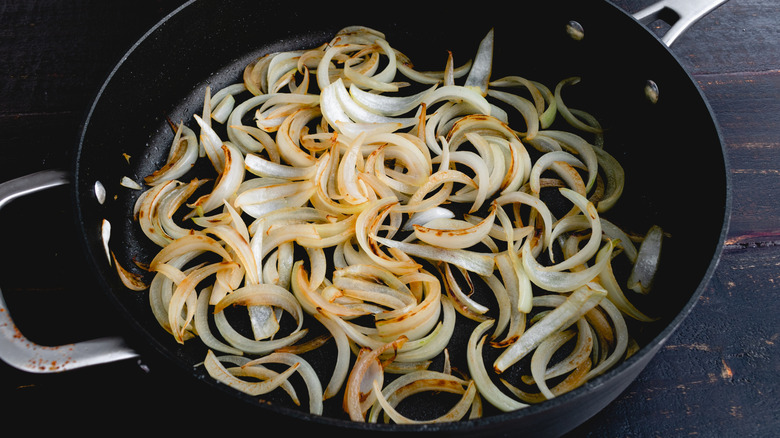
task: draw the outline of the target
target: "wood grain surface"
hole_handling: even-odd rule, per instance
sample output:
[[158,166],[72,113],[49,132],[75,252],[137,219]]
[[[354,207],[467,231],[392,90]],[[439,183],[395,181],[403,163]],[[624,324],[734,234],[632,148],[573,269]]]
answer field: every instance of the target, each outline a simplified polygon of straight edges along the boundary
[[[727,150],[733,197],[731,225],[721,263],[691,314],[634,383],[608,407],[568,435],[572,437],[777,437],[780,426],[780,318],[777,310],[780,282],[780,183],[780,3],[776,0],[730,0],[691,28],[670,48],[704,91],[717,120]],[[0,177],[2,181],[43,169],[69,167],[80,124],[99,85],[134,40],[182,2],[157,0],[117,1],[0,1]],[[91,311],[102,304],[86,267],[72,257],[78,238],[70,233],[70,205],[60,189],[16,202],[2,211],[0,226],[8,236],[0,272],[0,284],[10,308],[28,309],[17,322],[31,339],[52,345],[92,336],[96,326],[109,335],[122,329]],[[156,371],[142,362],[130,361],[57,375],[30,375],[0,364],[0,400],[12,403],[11,414],[40,413],[42,418],[61,413],[55,426],[77,431],[94,422],[74,424],[63,419],[110,418],[121,424],[129,419],[157,417],[170,401],[144,395],[155,394]],[[615,4],[632,13],[653,2],[648,0],[614,0]],[[22,236],[37,234],[46,229],[45,251]],[[25,423],[25,431],[33,432],[53,424],[44,421]],[[686,128],[684,119],[667,133]],[[44,274],[32,267],[37,263],[48,267]],[[43,317],[49,325],[42,329],[36,320]],[[694,165],[707,166],[705,155]],[[43,208],[46,214],[28,215]]]

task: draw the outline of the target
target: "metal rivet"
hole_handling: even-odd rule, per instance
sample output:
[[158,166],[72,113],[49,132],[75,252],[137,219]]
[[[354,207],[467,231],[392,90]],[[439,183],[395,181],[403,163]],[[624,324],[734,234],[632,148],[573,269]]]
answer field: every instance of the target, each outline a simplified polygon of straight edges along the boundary
[[657,84],[651,80],[647,80],[645,87],[645,96],[650,102],[654,104],[658,102],[659,96],[659,89]]
[[582,26],[579,22],[572,20],[567,23],[566,30],[567,34],[573,39],[578,41],[584,39],[584,30]]

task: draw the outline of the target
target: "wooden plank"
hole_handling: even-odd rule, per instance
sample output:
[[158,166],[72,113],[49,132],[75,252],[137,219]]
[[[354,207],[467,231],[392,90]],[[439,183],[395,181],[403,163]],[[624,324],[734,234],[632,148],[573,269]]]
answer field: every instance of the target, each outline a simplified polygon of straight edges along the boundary
[[780,191],[780,138],[777,134],[780,130],[780,71],[773,72],[719,75],[705,75],[697,77],[716,115],[727,150],[733,198],[733,213],[729,237],[733,242],[774,241],[780,233],[780,205],[768,201]]

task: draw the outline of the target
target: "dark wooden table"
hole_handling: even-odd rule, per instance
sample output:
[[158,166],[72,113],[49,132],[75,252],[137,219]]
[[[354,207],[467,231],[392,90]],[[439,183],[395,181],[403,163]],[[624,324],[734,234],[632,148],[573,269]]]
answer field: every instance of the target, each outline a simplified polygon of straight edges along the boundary
[[[780,3],[776,0],[732,0],[701,20],[671,47],[674,53],[698,82],[713,108],[727,148],[733,187],[733,211],[730,230],[719,267],[691,314],[636,381],[607,408],[573,432],[572,436],[609,437],[765,437],[780,434],[780,318],[776,307],[780,289],[780,205],[774,201],[780,193]],[[0,14],[0,181],[43,169],[68,167],[81,121],[99,85],[122,54],[146,29],[179,5],[181,1],[147,0],[123,1],[71,0],[2,1]],[[0,284],[11,308],[23,309],[16,321],[31,339],[52,345],[91,337],[96,328],[110,335],[118,328],[92,311],[101,305],[99,296],[85,292],[95,287],[87,270],[78,260],[77,238],[73,236],[68,199],[59,189],[11,204],[0,218],[4,250]],[[25,433],[47,428],[85,430],[97,424],[89,418],[115,419],[114,427],[162,418],[170,403],[188,404],[187,400],[169,399],[154,386],[162,376],[142,362],[132,360],[87,370],[54,375],[25,374],[0,363],[0,397],[4,426],[30,412],[41,420],[24,422]],[[634,12],[652,0],[618,0],[614,3]],[[189,421],[180,416],[171,421]]]

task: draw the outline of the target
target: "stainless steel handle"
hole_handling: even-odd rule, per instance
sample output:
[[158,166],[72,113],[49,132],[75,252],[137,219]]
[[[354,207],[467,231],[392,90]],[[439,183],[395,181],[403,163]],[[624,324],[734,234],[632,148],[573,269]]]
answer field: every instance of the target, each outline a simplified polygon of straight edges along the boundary
[[662,0],[633,14],[633,17],[642,24],[647,25],[657,20],[661,20],[671,25],[670,29],[660,38],[667,46],[671,46],[677,38],[700,19],[727,1],[728,0]]
[[[12,366],[21,370],[34,373],[54,373],[136,357],[137,353],[127,346],[124,339],[116,337],[108,337],[57,346],[41,346],[27,339],[17,328],[0,290],[0,359]],[[0,184],[0,210],[14,199],[40,191],[70,183],[71,178],[67,172],[56,170],[49,170],[35,173],[12,180]]]

